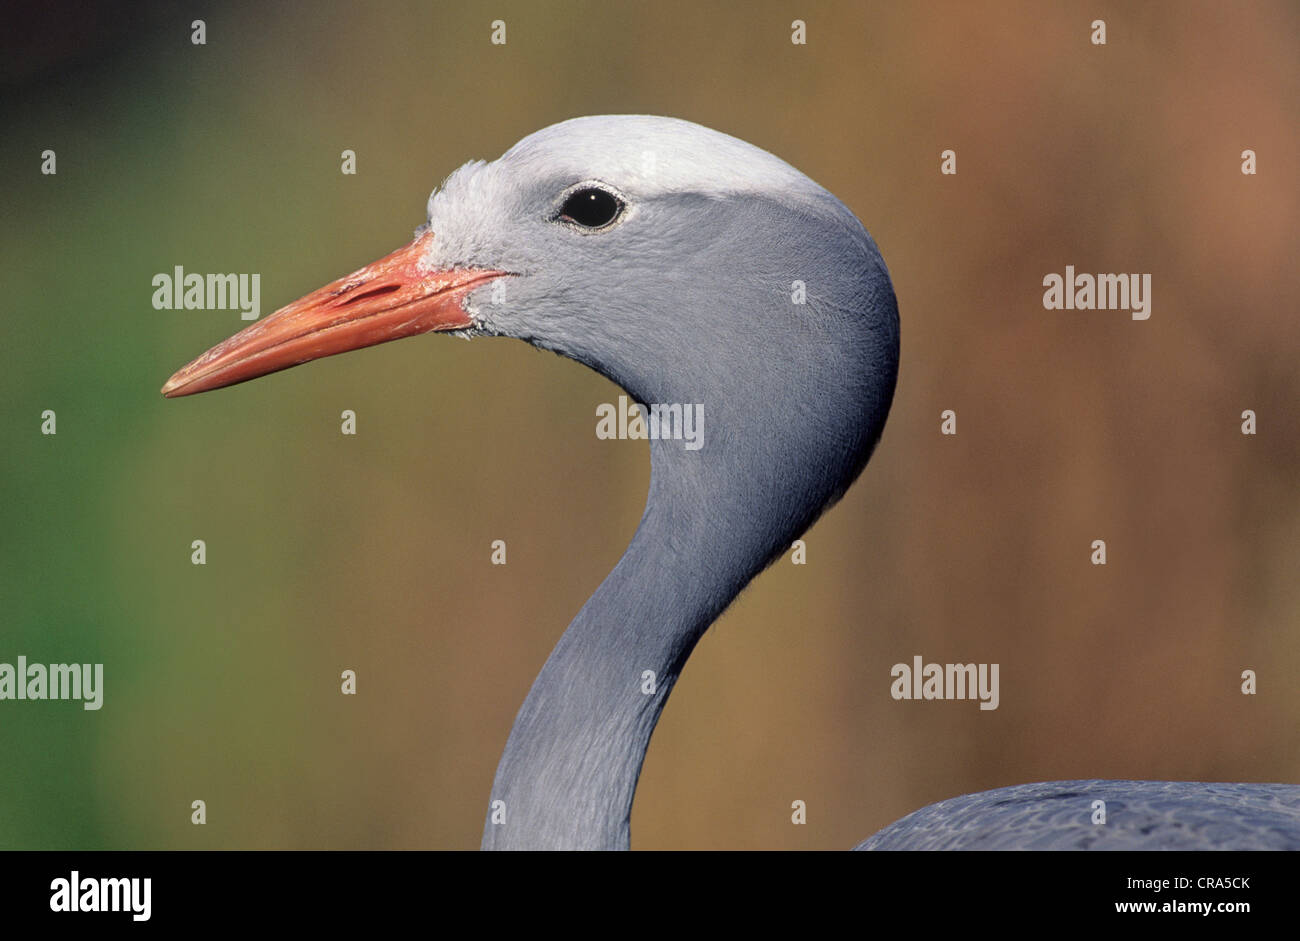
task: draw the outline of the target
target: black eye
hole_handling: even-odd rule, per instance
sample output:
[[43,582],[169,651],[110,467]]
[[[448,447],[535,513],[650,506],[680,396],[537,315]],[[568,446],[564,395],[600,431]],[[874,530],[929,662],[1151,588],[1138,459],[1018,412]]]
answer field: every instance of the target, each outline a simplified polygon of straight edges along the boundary
[[624,203],[608,191],[597,187],[587,187],[571,193],[565,200],[560,210],[560,218],[568,220],[587,228],[597,229],[608,225],[615,220],[624,208]]

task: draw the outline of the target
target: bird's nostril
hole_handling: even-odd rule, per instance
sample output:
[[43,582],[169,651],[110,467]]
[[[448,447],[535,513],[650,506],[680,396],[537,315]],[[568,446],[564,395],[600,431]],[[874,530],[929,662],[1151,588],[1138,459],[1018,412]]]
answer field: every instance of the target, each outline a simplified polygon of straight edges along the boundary
[[401,287],[395,284],[391,284],[373,288],[370,290],[353,295],[343,302],[342,306],[346,306],[360,300],[383,295],[398,291]]

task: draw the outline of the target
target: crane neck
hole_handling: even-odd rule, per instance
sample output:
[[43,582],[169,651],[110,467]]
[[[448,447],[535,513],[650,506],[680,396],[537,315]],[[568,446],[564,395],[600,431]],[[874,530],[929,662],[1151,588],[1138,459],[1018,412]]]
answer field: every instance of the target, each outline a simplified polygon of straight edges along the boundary
[[623,849],[629,846],[630,816],[636,785],[653,730],[684,665],[704,631],[756,574],[785,550],[857,477],[879,437],[892,400],[898,360],[897,308],[882,262],[860,226],[861,240],[843,246],[847,263],[869,261],[816,316],[795,321],[760,291],[761,279],[739,279],[754,294],[736,300],[736,310],[749,311],[746,331],[699,321],[695,344],[675,347],[673,369],[638,374],[597,358],[581,359],[644,402],[702,402],[709,432],[698,451],[675,439],[650,440],[651,476],[645,511],[625,554],[571,623],[544,665],[518,714],[496,773],[482,844],[483,848]]
[[482,843],[483,849],[628,849],[631,811],[638,778],[654,727],[688,658],[703,632],[779,548],[769,532],[766,539],[747,538],[747,528],[737,522],[735,482],[727,486],[696,453],[685,451],[680,441],[651,441],[652,480],[643,517],[624,555],[571,623],[545,663],[517,717],[496,774]]

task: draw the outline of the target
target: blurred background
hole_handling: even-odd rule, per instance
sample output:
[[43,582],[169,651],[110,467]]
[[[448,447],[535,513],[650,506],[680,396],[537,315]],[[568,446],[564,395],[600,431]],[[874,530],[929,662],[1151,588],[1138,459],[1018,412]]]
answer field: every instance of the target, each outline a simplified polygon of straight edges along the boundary
[[[859,483],[807,536],[807,565],[784,559],[757,580],[700,643],[654,735],[632,816],[634,848],[844,848],[932,800],[1014,783],[1085,777],[1300,782],[1300,432],[1297,118],[1300,114],[1300,9],[1293,3],[786,3],[142,4],[134,9],[61,1],[4,13],[0,363],[0,662],[103,662],[105,706],[0,701],[0,848],[477,848],[493,772],[515,714],[552,644],[620,555],[640,516],[649,474],[646,442],[596,440],[594,407],[619,391],[593,372],[515,341],[423,337],[334,358],[214,394],[167,402],[157,390],[173,370],[243,326],[238,311],[154,311],[152,277],[159,272],[260,272],[262,314],[408,241],[433,186],[465,160],[496,157],[528,132],[574,115],[639,112],[680,116],[743,138],[786,159],[838,195],[874,233],[896,281],[904,352],[896,402],[881,445]],[[919,654],[928,661],[1001,663],[1001,706],[891,700],[889,667]],[[1079,271],[1152,273],[1152,319],[1105,311],[1044,311],[1041,279],[1072,264]],[[507,540],[508,565],[489,565],[491,540]],[[958,175],[939,175],[941,150],[956,150]],[[958,413],[958,436],[939,435],[942,410]],[[358,696],[340,695],[342,670],[358,672]],[[1241,695],[1242,670],[1258,671],[1258,696]],[[359,434],[340,435],[341,410],[357,412]],[[190,824],[192,800],[207,801],[207,826]],[[506,46],[488,42],[493,19],[507,21]],[[794,799],[808,802],[807,826],[790,825]],[[1242,150],[1257,152],[1258,176],[1240,173]],[[1258,413],[1258,435],[1241,435],[1242,410]],[[807,46],[790,43],[792,19],[807,22]],[[1096,538],[1107,540],[1108,565],[1089,564]],[[1107,45],[1090,43],[1092,19],[1107,21]],[[57,176],[39,173],[43,150],[57,152]],[[39,433],[44,409],[57,412],[57,436]],[[357,175],[340,174],[342,150],[357,152]],[[191,20],[205,19],[207,45],[191,44]],[[206,540],[207,565],[191,565],[192,540]]]

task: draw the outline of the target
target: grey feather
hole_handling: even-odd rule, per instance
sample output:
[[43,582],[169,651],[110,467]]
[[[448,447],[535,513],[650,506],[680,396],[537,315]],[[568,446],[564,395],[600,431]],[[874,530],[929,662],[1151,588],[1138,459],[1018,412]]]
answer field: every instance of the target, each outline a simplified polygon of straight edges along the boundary
[[[926,806],[876,833],[855,848],[862,850],[1300,850],[1300,787],[1282,784],[1256,784],[1085,780],[1018,785],[954,798]],[[1104,801],[1105,823],[1094,823],[1094,801]]]

